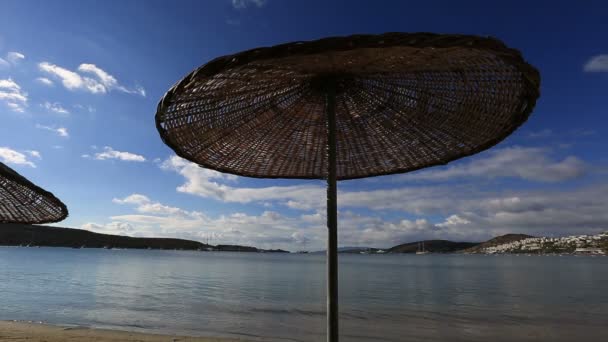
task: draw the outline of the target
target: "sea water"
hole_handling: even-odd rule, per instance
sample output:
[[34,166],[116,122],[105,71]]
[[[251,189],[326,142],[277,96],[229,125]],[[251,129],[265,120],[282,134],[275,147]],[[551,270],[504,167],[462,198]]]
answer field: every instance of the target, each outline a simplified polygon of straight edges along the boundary
[[[52,324],[85,326],[156,333],[243,338],[253,340],[284,341],[325,341],[325,255],[170,251],[0,247],[0,320],[40,321]],[[608,257],[484,255],[362,255],[340,254],[340,333],[342,341],[569,341],[583,338],[605,340],[608,335]]]

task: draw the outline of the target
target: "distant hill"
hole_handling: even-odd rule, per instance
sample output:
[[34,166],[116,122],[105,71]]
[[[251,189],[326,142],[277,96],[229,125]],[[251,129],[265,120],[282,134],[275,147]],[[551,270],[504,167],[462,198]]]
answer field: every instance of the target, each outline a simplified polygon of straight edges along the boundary
[[[191,240],[168,238],[153,238],[133,237],[96,233],[86,230],[38,225],[16,224],[0,224],[0,245],[9,246],[36,246],[86,248],[119,248],[142,249],[197,250],[243,252],[290,253],[282,249],[265,250],[250,246],[230,245],[220,245],[214,246]],[[505,234],[482,243],[466,242],[456,242],[445,240],[429,240],[406,243],[382,250],[378,248],[366,247],[340,247],[337,252],[342,253],[365,254],[388,253],[415,253],[419,247],[419,243],[424,242],[425,250],[432,253],[483,253],[483,249],[534,237],[523,234]],[[608,250],[608,240],[598,240],[604,248]],[[325,250],[311,253],[325,253]]]
[[247,246],[233,245],[217,245],[214,249],[214,250],[221,251],[242,252],[258,252],[258,249],[254,247]]
[[201,250],[224,251],[253,252],[288,252],[281,250],[262,250],[255,247],[232,245],[222,245],[214,246],[191,240],[168,238],[153,238],[133,237],[96,233],[86,230],[38,225],[16,224],[0,224],[0,245],[9,246],[32,246],[86,248],[118,248],[141,249]]
[[[363,252],[367,252],[374,253],[381,249],[377,248],[369,247],[353,246],[347,246],[343,247],[338,247],[338,253],[346,253],[357,254]],[[321,250],[317,251],[309,252],[309,254],[325,254],[327,250]]]
[[479,253],[485,248],[492,247],[516,241],[522,240],[534,237],[529,235],[523,234],[507,234],[505,235],[499,236],[482,243],[476,245],[470,248],[465,249],[460,252],[464,253],[468,253],[472,254]]
[[[425,250],[432,253],[452,253],[464,250],[470,248],[479,244],[480,243],[468,242],[456,242],[445,240],[425,240],[421,241],[411,242],[398,245],[387,249],[368,247],[354,247],[356,246],[342,247],[338,247],[338,253],[353,254],[373,254],[396,253],[415,253],[419,247],[419,243],[424,242]],[[313,254],[323,254],[327,252],[323,250],[321,251],[310,252]]]
[[476,247],[463,251],[465,253],[478,254],[560,254],[604,255],[608,254],[608,232],[591,235],[575,235],[556,237],[536,237],[520,234],[510,234],[498,237]]
[[261,252],[266,253],[290,253],[292,252],[280,249],[270,249],[266,250],[260,250]]
[[164,238],[147,238],[131,237],[96,233],[85,230],[68,228],[35,225],[17,224],[0,224],[0,245],[8,245],[16,246],[23,245],[57,247],[70,247],[77,248],[81,247],[94,248],[111,248],[158,249],[179,249],[190,250],[205,249],[212,246],[195,241],[182,239]]
[[468,242],[456,242],[445,240],[426,240],[424,241],[420,241],[407,243],[398,245],[391,248],[387,250],[387,253],[415,253],[419,248],[419,243],[424,242],[424,247],[426,251],[433,253],[452,253],[467,249],[475,246],[480,243]]
[[340,247],[342,248],[338,248],[338,253],[352,253],[356,254],[367,253],[376,253],[380,250],[379,248],[367,247]]
[[269,250],[259,249],[255,247],[248,246],[234,245],[218,245],[212,248],[215,251],[240,252],[252,252],[275,253],[289,253],[289,251],[287,251],[280,249],[271,249]]

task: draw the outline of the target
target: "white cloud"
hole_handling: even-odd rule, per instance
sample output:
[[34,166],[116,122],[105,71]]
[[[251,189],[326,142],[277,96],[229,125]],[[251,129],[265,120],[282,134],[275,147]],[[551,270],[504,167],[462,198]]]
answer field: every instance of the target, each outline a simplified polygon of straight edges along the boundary
[[0,101],[4,102],[10,109],[16,112],[24,112],[27,105],[28,99],[28,94],[23,91],[19,85],[10,78],[6,79],[0,79]]
[[[441,170],[432,170],[394,177],[394,179],[401,179],[427,181],[442,181],[466,177],[487,178],[514,177],[543,182],[557,182],[581,176],[585,170],[585,164],[576,157],[570,156],[560,161],[555,161],[548,158],[546,150],[538,148],[522,148],[516,147],[493,151],[483,158]],[[290,208],[300,210],[313,210],[324,204],[317,199],[324,197],[325,189],[321,185],[309,184],[255,188],[238,187],[224,183],[229,182],[234,183],[238,178],[234,176],[202,168],[195,164],[173,155],[161,164],[161,168],[173,171],[184,177],[185,182],[177,188],[178,192],[234,203],[247,203],[256,202],[265,203],[275,201]],[[437,195],[439,187],[412,187],[410,188],[396,188],[385,190],[374,190],[362,192],[339,192],[339,203],[344,206],[386,209],[403,208],[403,198],[418,198],[414,203],[421,207],[408,206],[407,211],[418,212],[443,205],[445,200],[450,201],[450,193]]]
[[97,77],[104,86],[106,88],[112,88],[117,86],[118,84],[117,80],[111,75],[106,72],[100,68],[93,64],[82,64],[78,67],[78,71],[85,73],[91,73],[97,76]]
[[472,223],[468,220],[457,215],[451,215],[442,223],[437,224],[437,226],[442,227],[446,227],[460,225],[464,225]]
[[236,9],[244,9],[250,6],[251,5],[253,5],[259,8],[263,7],[267,2],[267,0],[232,0],[232,6]]
[[6,56],[6,60],[10,63],[14,65],[16,64],[25,58],[25,55],[19,52],[8,52]]
[[139,194],[133,194],[121,199],[115,197],[112,201],[117,204],[128,204],[137,205],[136,210],[141,213],[151,214],[172,215],[176,215],[187,216],[191,214],[186,211],[176,207],[172,207],[164,205],[160,203],[151,201],[147,196]]
[[72,106],[80,110],[87,111],[90,113],[93,113],[97,110],[92,106],[91,105],[85,106],[80,104],[76,104]]
[[[234,243],[244,245],[252,245],[264,248],[284,247],[299,244],[303,241],[311,241],[310,232],[302,232],[298,230],[298,218],[290,218],[273,211],[265,211],[257,215],[238,213],[211,218],[199,211],[190,211],[156,202],[141,194],[133,194],[123,198],[114,198],[113,202],[120,205],[132,206],[136,213],[109,217],[110,222],[105,224],[89,223],[82,228],[108,232],[116,229],[118,223],[127,224],[133,228],[127,235],[138,236],[177,237],[205,241],[207,237],[212,237],[211,243],[217,244],[226,243]],[[323,244],[319,240],[319,245]]]
[[[83,90],[95,94],[104,94],[112,90],[115,90],[131,94],[138,94],[145,97],[145,91],[141,86],[137,86],[131,89],[119,84],[116,78],[107,72],[93,64],[83,63],[76,70],[82,74],[47,62],[43,62],[38,65],[40,70],[49,74],[56,78],[60,79],[65,88],[69,90]],[[93,77],[85,76],[90,73]]]
[[43,62],[38,65],[40,70],[49,74],[61,80],[64,87],[70,90],[81,89],[86,89],[92,93],[98,92],[99,88],[95,87],[89,88],[85,83],[84,79],[78,74],[74,72],[69,70],[47,62]]
[[6,58],[0,58],[0,67],[8,67],[16,65],[22,60],[26,57],[26,56],[19,52],[8,52],[5,57]]
[[0,79],[0,89],[3,89],[13,91],[17,91],[21,90],[21,87],[15,82],[10,78],[8,79]]
[[525,191],[509,194],[494,194],[482,197],[480,201],[464,201],[452,210],[459,210],[459,217],[470,222],[465,225],[454,223],[453,229],[467,231],[467,228],[475,227],[479,230],[485,229],[498,234],[512,232],[527,232],[539,235],[573,233],[578,231],[597,232],[608,229],[608,186],[604,185],[584,188],[572,190],[567,189],[551,191]]
[[10,78],[8,79],[0,79],[0,89],[13,90],[21,90],[21,87],[15,82]]
[[463,163],[439,169],[426,170],[400,176],[400,179],[409,180],[443,181],[455,178],[470,177],[495,178],[503,177],[514,178],[519,178],[532,181],[549,182],[556,182],[576,178],[584,174],[586,168],[584,163],[575,156],[569,156],[561,160],[553,160],[548,157],[548,149],[528,147],[509,147],[486,152],[482,156],[467,163]]
[[69,135],[67,128],[63,127],[60,127],[56,129],[57,134],[60,136],[64,137],[68,137]]
[[435,225],[439,228],[450,231],[442,233],[447,235],[478,236],[490,236],[514,232],[534,234],[571,233],[579,231],[600,231],[608,229],[608,196],[608,185],[571,189],[527,191],[482,191],[468,187],[438,186],[430,188],[403,188],[399,189],[350,192],[339,194],[339,207],[358,207],[376,210],[386,210],[424,217],[445,217],[444,221]]
[[584,66],[584,71],[589,72],[608,72],[608,54],[601,54],[603,55],[598,55],[591,58]]
[[[342,207],[357,208],[366,208],[376,210],[386,210],[406,212],[418,215],[447,214],[452,213],[444,208],[452,208],[452,201],[458,201],[461,195],[466,194],[473,196],[467,187],[451,186],[434,186],[432,187],[395,187],[388,189],[357,191],[339,192],[338,197],[338,205]],[[298,200],[312,205],[315,201],[306,198],[302,198]]]
[[37,82],[44,85],[49,86],[54,86],[54,82],[49,79],[44,77],[38,77],[40,78],[36,78],[36,82]]
[[408,219],[404,219],[392,221],[386,221],[379,217],[362,215],[351,212],[345,212],[338,217],[343,228],[338,237],[342,240],[341,245],[346,246],[360,246],[391,247],[402,243],[425,239],[430,239],[444,235],[444,230],[425,219],[421,218],[412,220]]
[[62,105],[58,102],[51,103],[47,101],[40,105],[47,110],[56,113],[66,115],[70,113],[68,110],[61,106]]
[[139,194],[132,194],[122,199],[115,198],[111,201],[118,204],[141,204],[148,203],[151,201],[150,200],[147,196]]
[[124,152],[115,150],[111,147],[105,146],[102,152],[96,153],[94,155],[94,159],[101,160],[117,159],[120,160],[125,161],[142,162],[146,161],[145,157],[140,155],[129,152]]
[[[548,191],[545,184],[541,190],[497,191],[487,187],[486,180],[482,189],[473,183],[424,186],[392,187],[388,189],[349,191],[342,190],[338,193],[340,245],[369,245],[383,247],[423,238],[432,238],[481,241],[497,235],[515,232],[537,235],[584,233],[608,230],[608,185],[574,189],[563,187]],[[224,217],[223,221],[206,217],[200,212],[196,218],[188,218],[187,213],[177,217],[158,204],[158,212],[165,211],[160,218],[149,209],[143,213],[144,204],[149,205],[153,202],[147,198],[137,197],[119,200],[137,206],[137,214],[112,217],[113,221],[127,222],[135,226],[187,238],[197,237],[199,230],[217,227],[213,232],[225,238],[225,243],[231,243],[230,239],[247,243],[278,247],[289,245],[296,249],[298,241],[308,241],[309,246],[322,246],[325,235],[325,187],[319,182],[309,182],[298,185],[262,187],[256,188],[238,186],[239,177],[206,169],[173,155],[161,164],[161,168],[175,172],[185,179],[176,191],[229,203],[259,203],[260,208],[276,204],[308,212],[296,217],[266,214],[266,220],[273,216],[282,224],[276,226],[286,230],[260,236],[263,230],[258,221],[262,215],[248,215],[242,214]],[[549,149],[513,147],[489,151],[477,159],[445,168],[411,174],[409,179],[431,182],[469,177],[476,179],[511,177],[540,182],[556,182],[577,178],[585,172],[586,165],[576,157],[554,158]],[[388,220],[380,216],[355,214],[354,207],[370,210],[396,218]],[[173,212],[178,212],[178,208],[169,207]]]
[[35,150],[26,150],[25,152],[29,154],[31,156],[35,158],[40,159],[42,158],[40,152]]
[[134,89],[129,90],[125,90],[126,92],[134,94],[138,94],[143,97],[146,97],[146,93],[145,89],[141,86],[140,85],[136,85],[134,88]]
[[33,168],[37,167],[26,155],[22,153],[7,147],[0,147],[0,159],[3,163],[28,166]]
[[216,182],[216,180],[229,181],[234,181],[238,178],[236,176],[202,168],[197,165],[177,156],[172,156],[161,164],[161,168],[179,173],[186,179],[185,183],[177,188],[177,191],[191,194],[203,197],[221,200],[225,202],[248,203],[258,201],[279,200],[283,200],[287,201],[295,198],[301,198],[305,197],[315,199],[320,197],[323,188],[312,185],[276,186],[261,188],[243,188],[233,187]]
[[[608,229],[608,184],[571,190],[500,192],[459,191],[449,187],[435,187],[431,190],[419,189],[402,189],[365,191],[340,194],[347,201],[339,204],[339,245],[344,246],[363,246],[386,247],[422,239],[447,239],[457,241],[482,241],[498,235],[509,233],[523,233],[541,236],[562,235],[602,232]],[[203,241],[206,236],[214,236],[214,243],[234,243],[269,248],[285,248],[296,250],[306,245],[307,249],[324,249],[326,235],[324,207],[314,213],[297,216],[287,216],[278,212],[265,210],[257,214],[234,213],[211,218],[201,211],[191,211],[157,202],[142,194],[133,194],[123,198],[114,198],[113,203],[133,207],[134,213],[109,217],[111,227],[119,223],[127,224],[132,228],[128,235],[142,236],[178,237]],[[391,207],[399,210],[393,219],[387,219],[378,214],[364,214],[351,211],[344,208],[360,205],[373,209]],[[401,200],[396,202],[390,191],[400,192]],[[422,194],[423,199],[418,203],[419,198],[413,194]],[[429,216],[438,217],[436,222],[430,221]],[[435,206],[427,206],[429,200],[435,202]],[[108,224],[99,224],[107,230]]]
[[125,235],[129,236],[133,235],[136,231],[134,227],[131,224],[122,222],[111,222],[106,224],[86,223],[81,226],[81,229],[87,230],[104,234]]
[[37,124],[36,123],[36,128],[50,131],[56,134],[61,137],[69,137],[69,133],[67,128],[63,127],[58,127],[48,126]]
[[10,109],[15,112],[22,113],[25,111],[25,108],[19,104],[17,103],[9,102],[5,105]]

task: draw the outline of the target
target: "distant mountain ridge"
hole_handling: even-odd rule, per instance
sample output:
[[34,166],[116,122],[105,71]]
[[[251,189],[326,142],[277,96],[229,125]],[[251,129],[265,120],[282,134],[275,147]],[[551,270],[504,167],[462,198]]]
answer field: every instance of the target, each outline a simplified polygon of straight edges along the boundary
[[[38,225],[16,224],[0,224],[0,245],[9,246],[34,246],[57,247],[86,248],[119,248],[142,249],[167,249],[190,250],[247,252],[290,253],[281,249],[265,250],[250,246],[232,245],[228,244],[215,246],[191,240],[171,238],[156,238],[134,237],[97,233],[80,229]],[[426,250],[432,253],[451,253],[477,245],[476,243],[462,242],[455,242],[444,240],[426,240],[424,241],[412,242],[403,244],[386,249],[368,247],[352,246],[339,248],[339,253],[366,254],[393,253],[416,253],[419,242],[424,242]],[[324,253],[325,251],[312,252],[315,253]]]
[[377,253],[382,250],[382,249],[370,247],[340,247],[342,248],[338,248],[338,253],[357,253],[361,254],[370,253]]
[[33,246],[56,247],[87,248],[118,248],[141,249],[195,250],[216,251],[263,252],[287,252],[282,250],[265,250],[254,247],[233,245],[221,245],[215,246],[191,240],[171,238],[156,238],[134,237],[97,233],[85,230],[50,226],[19,224],[0,224],[0,245],[9,246]]
[[[87,230],[49,226],[20,224],[0,224],[0,246],[31,246],[85,248],[115,248],[148,249],[189,250],[243,252],[276,253],[289,253],[289,251],[278,249],[265,250],[250,246],[233,245],[229,244],[215,246],[191,240],[172,238],[156,238],[134,237],[95,233]],[[603,253],[608,253],[608,232],[592,236],[583,235],[559,238],[539,238],[523,234],[508,234],[496,237],[482,243],[470,242],[457,242],[446,240],[427,240],[404,243],[387,249],[352,246],[338,248],[338,253],[363,254],[412,254],[417,252],[423,242],[425,251],[432,253],[459,253],[470,254],[515,253]],[[317,251],[310,254],[322,254],[326,251]]]
[[[363,252],[370,252],[374,253],[383,249],[370,247],[354,246],[345,246],[343,247],[338,247],[338,253],[346,253],[355,254]],[[311,254],[322,254],[326,253],[326,250],[318,250],[320,251],[315,251],[309,253]]]
[[523,234],[504,234],[506,235],[499,236],[491,239],[487,241],[476,245],[466,249],[462,250],[463,253],[470,253],[474,254],[480,252],[486,248],[493,247],[504,244],[522,240],[533,237],[534,236]]
[[538,255],[555,254],[561,255],[570,254],[603,255],[608,254],[608,232],[591,235],[575,235],[556,237],[537,237],[521,234],[509,234],[492,239],[484,243],[461,252],[468,254],[534,254]]
[[[424,243],[424,249],[430,253],[452,253],[462,251],[480,244],[477,242],[457,242],[445,240],[422,240],[420,241],[410,242],[402,244],[389,248],[381,248],[367,247],[351,246],[338,248],[338,253],[357,254],[381,254],[390,253],[394,254],[401,253],[405,254],[410,253],[414,253],[418,251],[420,244]],[[312,252],[314,254],[321,254],[327,252],[323,250]]]
[[401,244],[388,249],[386,253],[415,253],[419,250],[420,246],[419,246],[422,242],[424,245],[424,249],[430,253],[452,253],[467,249],[475,246],[480,243],[474,242],[456,242],[445,240],[423,240],[425,241],[420,241]]

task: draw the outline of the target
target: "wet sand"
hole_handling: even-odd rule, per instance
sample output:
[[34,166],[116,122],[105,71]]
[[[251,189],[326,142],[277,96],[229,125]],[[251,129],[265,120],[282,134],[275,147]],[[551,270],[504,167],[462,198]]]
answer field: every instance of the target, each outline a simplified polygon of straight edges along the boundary
[[54,342],[74,341],[117,342],[121,341],[134,342],[205,342],[244,342],[245,340],[218,338],[177,336],[149,334],[101,329],[92,329],[84,327],[65,327],[34,323],[12,322],[0,321],[0,341]]

